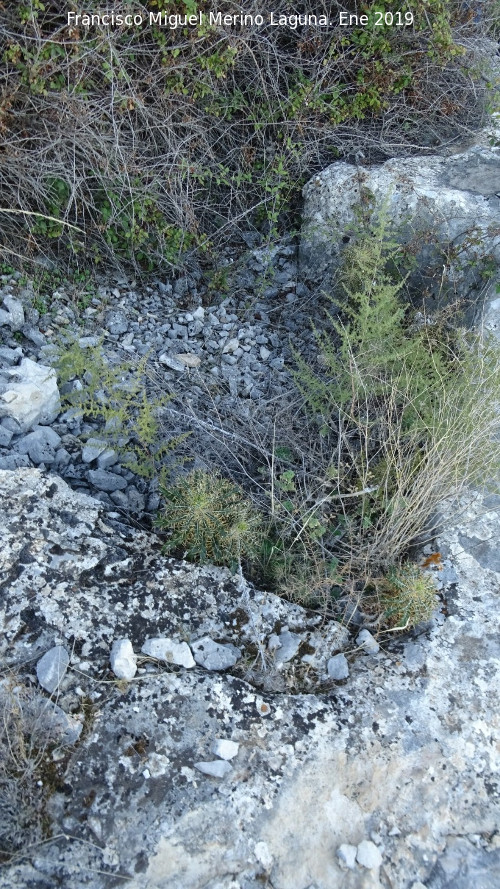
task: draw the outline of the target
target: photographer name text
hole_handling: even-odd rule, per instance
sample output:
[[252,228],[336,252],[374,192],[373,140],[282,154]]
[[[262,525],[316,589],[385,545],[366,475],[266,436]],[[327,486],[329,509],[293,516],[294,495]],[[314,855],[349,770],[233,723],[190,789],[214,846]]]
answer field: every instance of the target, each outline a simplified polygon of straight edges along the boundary
[[367,15],[356,15],[340,11],[338,18],[334,20],[325,15],[303,14],[285,14],[271,12],[265,16],[258,14],[239,14],[231,15],[218,12],[207,13],[200,11],[196,14],[168,14],[164,12],[151,12],[146,16],[141,13],[120,13],[116,12],[88,13],[67,12],[67,27],[95,28],[156,26],[172,30],[179,28],[208,26],[238,28],[270,26],[279,27],[286,27],[293,30],[303,26],[316,27],[352,27],[367,26],[370,22],[376,27],[388,26],[407,27],[413,25],[414,19],[413,13],[397,11],[393,13],[389,11],[375,11],[371,18]]

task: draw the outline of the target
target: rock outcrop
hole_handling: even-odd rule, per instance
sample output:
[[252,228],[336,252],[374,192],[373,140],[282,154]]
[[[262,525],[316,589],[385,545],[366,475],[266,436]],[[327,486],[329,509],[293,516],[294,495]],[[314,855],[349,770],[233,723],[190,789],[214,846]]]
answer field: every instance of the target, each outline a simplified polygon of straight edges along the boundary
[[385,204],[388,219],[398,233],[398,240],[407,245],[413,257],[414,268],[409,279],[410,291],[423,295],[426,308],[431,311],[446,300],[459,296],[469,303],[468,319],[473,320],[476,310],[476,303],[486,275],[491,274],[493,265],[500,264],[500,139],[496,147],[476,145],[465,152],[449,158],[438,156],[390,159],[380,166],[364,167],[340,162],[332,164],[304,186],[304,216],[300,254],[300,270],[304,280],[320,282],[323,289],[331,288],[344,245],[351,243],[360,212],[365,218],[373,218],[374,211]]
[[[224,569],[198,568],[164,557],[154,536],[122,526],[95,500],[70,490],[62,480],[33,468],[0,473],[0,504],[2,529],[2,662],[19,686],[36,685],[36,665],[45,653],[60,645],[70,654],[67,669],[57,671],[57,707],[82,728],[74,748],[64,739],[46,750],[61,773],[46,800],[44,843],[24,850],[0,871],[1,889],[43,889],[62,884],[67,889],[107,889],[122,884],[138,889],[253,889],[265,885],[280,889],[465,889],[471,886],[494,889],[500,882],[498,763],[499,620],[498,497],[464,497],[459,518],[438,541],[445,568],[437,573],[441,601],[434,620],[401,638],[378,638],[379,652],[367,655],[345,631],[269,594],[260,593]],[[173,643],[196,650],[196,640],[207,638],[241,652],[236,663],[176,666]],[[116,680],[108,665],[113,642],[129,639],[138,669],[131,681]],[[278,663],[276,641],[297,635],[303,641],[287,661]],[[347,679],[328,666],[341,649],[350,669]],[[319,666],[312,668],[309,660],[314,637]],[[166,647],[145,646],[146,640],[166,639]]]

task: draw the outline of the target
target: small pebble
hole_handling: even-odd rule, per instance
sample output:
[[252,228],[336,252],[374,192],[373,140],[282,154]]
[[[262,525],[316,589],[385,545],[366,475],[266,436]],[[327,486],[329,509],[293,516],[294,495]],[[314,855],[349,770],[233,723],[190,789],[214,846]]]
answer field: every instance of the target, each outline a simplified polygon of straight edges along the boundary
[[212,752],[217,756],[224,760],[230,760],[237,756],[239,749],[239,743],[226,739],[216,739],[212,747]]
[[225,778],[232,770],[232,766],[227,761],[221,760],[215,760],[217,761],[199,762],[194,764],[194,767],[199,771],[211,777],[218,778]]
[[110,656],[111,669],[117,678],[126,680],[130,680],[135,676],[137,669],[137,662],[130,639],[125,639],[114,640],[111,651]]
[[377,846],[371,840],[364,840],[358,845],[357,850],[356,859],[359,864],[368,869],[374,869],[379,868],[382,863],[382,856]]
[[353,845],[347,844],[342,844],[337,851],[337,856],[340,862],[350,869],[354,869],[356,862],[357,847]]

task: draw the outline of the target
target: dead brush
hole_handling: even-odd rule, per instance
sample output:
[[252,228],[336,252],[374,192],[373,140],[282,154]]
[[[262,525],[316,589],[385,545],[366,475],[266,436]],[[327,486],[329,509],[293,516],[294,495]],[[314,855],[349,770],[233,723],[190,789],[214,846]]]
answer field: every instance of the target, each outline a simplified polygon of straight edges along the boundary
[[[415,28],[375,28],[370,47],[365,45],[369,30],[305,27],[292,30],[268,26],[235,28],[222,25],[189,29],[179,43],[180,30],[159,27],[94,29],[88,33],[68,23],[67,13],[55,3],[26,3],[15,0],[0,6],[0,35],[4,49],[0,65],[0,206],[10,211],[0,216],[4,257],[49,257],[85,266],[91,261],[113,267],[127,262],[139,270],[177,265],[194,248],[234,243],[248,227],[261,226],[270,233],[289,228],[304,180],[339,157],[362,153],[366,158],[429,151],[436,145],[450,145],[474,132],[484,119],[487,90],[481,76],[480,42],[473,39],[488,33],[490,16],[484,11],[480,24],[464,16],[461,3],[443,3],[439,32],[430,25],[425,2],[414,0]],[[203,13],[235,14],[233,4],[211,0],[203,5]],[[250,10],[267,21],[269,8],[258,0]],[[324,3],[322,12],[336,21],[340,6]],[[133,9],[148,21],[151,4],[135,3]],[[277,15],[291,11],[282,0],[272,10]],[[88,0],[86,12],[98,12],[100,3]],[[356,50],[345,48],[345,30]]]
[[43,840],[47,835],[47,822],[45,811],[47,790],[43,783],[43,764],[46,754],[46,744],[37,729],[36,723],[30,713],[30,693],[19,680],[11,677],[2,681],[0,687],[0,863],[9,861],[15,855]]

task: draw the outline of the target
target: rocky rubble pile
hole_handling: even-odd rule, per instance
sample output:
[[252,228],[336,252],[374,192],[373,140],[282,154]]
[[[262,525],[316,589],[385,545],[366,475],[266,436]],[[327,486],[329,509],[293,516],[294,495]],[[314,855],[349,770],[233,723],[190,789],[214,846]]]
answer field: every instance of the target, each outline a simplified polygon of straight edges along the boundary
[[[125,279],[103,283],[86,307],[76,305],[77,299],[61,286],[52,294],[46,314],[40,315],[36,295],[16,274],[2,277],[0,320],[0,468],[7,469],[33,465],[51,468],[79,490],[92,492],[111,509],[138,514],[156,511],[159,502],[156,490],[123,466],[114,450],[99,439],[100,423],[84,422],[71,411],[61,409],[55,378],[50,362],[54,344],[61,343],[70,330],[84,348],[102,341],[103,355],[112,362],[129,361],[132,368],[145,354],[156,386],[173,396],[179,418],[195,411],[210,422],[215,415],[244,415],[278,398],[290,385],[288,363],[291,343],[313,351],[310,308],[311,292],[297,280],[296,248],[287,244],[269,251],[254,249],[240,264],[226,266],[231,296],[207,290],[208,285],[200,273],[141,286]],[[174,435],[180,430],[171,419],[168,434]]]

